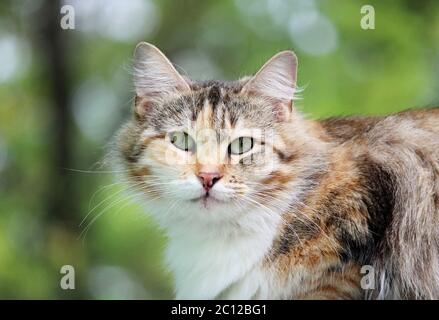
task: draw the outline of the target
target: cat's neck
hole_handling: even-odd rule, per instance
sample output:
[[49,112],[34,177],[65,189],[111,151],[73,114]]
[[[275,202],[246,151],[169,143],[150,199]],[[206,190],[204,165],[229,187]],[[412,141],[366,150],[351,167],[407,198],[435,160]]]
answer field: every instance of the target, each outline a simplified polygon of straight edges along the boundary
[[[252,215],[248,214],[240,221],[241,227],[229,225],[228,226],[207,228],[201,225],[183,226],[175,226],[168,229],[169,241],[166,253],[166,259],[175,277],[177,298],[204,299],[211,299],[216,297],[232,284],[240,280],[261,264],[271,247],[280,223],[280,217],[268,217],[256,221],[254,217],[261,217],[256,214]],[[253,292],[248,292],[249,299]]]

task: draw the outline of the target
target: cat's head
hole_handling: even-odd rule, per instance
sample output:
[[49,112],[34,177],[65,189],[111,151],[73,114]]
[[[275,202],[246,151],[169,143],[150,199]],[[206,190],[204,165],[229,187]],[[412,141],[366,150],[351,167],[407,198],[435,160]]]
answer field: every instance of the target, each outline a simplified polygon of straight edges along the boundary
[[312,142],[305,122],[295,110],[293,100],[296,90],[296,75],[297,59],[292,51],[283,51],[271,58],[254,76],[231,82],[212,81],[196,82],[181,76],[160,50],[148,43],[141,43],[135,49],[134,60],[135,110],[133,119],[126,124],[118,136],[118,149],[132,189],[150,201],[152,209],[158,216],[177,216],[184,219],[199,219],[228,220],[256,209],[266,211],[286,204],[293,195],[285,195],[294,183],[299,190],[315,146]]

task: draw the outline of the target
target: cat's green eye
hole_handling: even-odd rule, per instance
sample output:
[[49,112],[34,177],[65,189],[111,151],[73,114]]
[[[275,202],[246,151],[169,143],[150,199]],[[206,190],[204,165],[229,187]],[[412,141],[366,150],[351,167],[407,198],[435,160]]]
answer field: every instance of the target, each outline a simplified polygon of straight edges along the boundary
[[254,143],[253,138],[249,137],[242,137],[235,139],[229,146],[229,154],[239,155],[249,151],[253,148]]
[[170,135],[170,141],[173,145],[182,150],[187,151],[193,151],[195,148],[195,142],[192,137],[191,137],[185,132],[172,132]]

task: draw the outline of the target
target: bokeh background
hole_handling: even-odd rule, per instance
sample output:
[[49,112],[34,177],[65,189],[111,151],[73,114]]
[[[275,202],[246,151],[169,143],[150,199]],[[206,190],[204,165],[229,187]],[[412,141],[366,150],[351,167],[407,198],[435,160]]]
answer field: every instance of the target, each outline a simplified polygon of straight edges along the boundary
[[[435,105],[439,96],[439,1],[392,1],[234,0],[213,1],[95,0],[54,1],[50,0],[2,0],[0,4],[0,298],[85,299],[160,299],[172,297],[172,279],[163,265],[164,236],[139,205],[132,203],[103,161],[107,144],[124,119],[131,115],[133,93],[130,74],[132,52],[137,42],[144,40],[156,44],[170,57],[180,71],[198,79],[231,79],[255,72],[263,62],[279,50],[293,49],[299,57],[299,85],[306,87],[298,106],[312,118],[351,114],[384,114],[409,108]],[[62,265],[73,265],[76,272],[76,290],[62,290],[59,284]],[[360,7],[369,3],[375,7],[375,30],[360,29]],[[75,10],[75,30],[60,29],[60,7],[69,3]],[[89,218],[80,226],[87,213]]]

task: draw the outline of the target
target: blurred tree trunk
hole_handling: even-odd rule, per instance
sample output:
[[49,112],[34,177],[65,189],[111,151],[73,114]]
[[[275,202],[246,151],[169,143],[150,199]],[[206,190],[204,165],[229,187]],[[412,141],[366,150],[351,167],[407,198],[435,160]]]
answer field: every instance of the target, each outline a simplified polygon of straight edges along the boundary
[[75,191],[73,179],[69,179],[67,168],[72,168],[72,143],[71,134],[72,130],[71,107],[71,87],[69,79],[69,66],[67,54],[66,40],[68,32],[74,32],[74,30],[63,30],[60,26],[61,13],[60,15],[61,1],[46,0],[35,18],[40,26],[39,44],[46,64],[44,70],[44,79],[51,109],[50,114],[51,115],[49,133],[51,138],[50,163],[48,163],[50,174],[47,195],[47,218],[49,222],[62,225],[69,228],[73,227],[73,223],[77,207],[75,200]]

